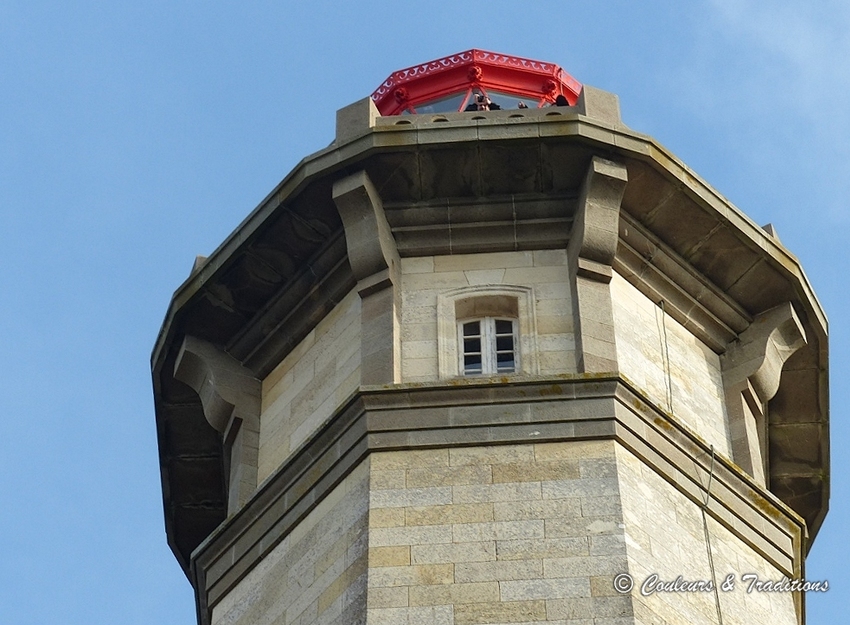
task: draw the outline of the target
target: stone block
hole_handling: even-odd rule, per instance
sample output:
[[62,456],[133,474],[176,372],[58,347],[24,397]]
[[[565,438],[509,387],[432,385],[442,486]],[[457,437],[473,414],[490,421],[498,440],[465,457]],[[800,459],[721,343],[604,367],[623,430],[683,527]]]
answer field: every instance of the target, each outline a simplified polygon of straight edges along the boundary
[[404,607],[408,606],[408,587],[402,586],[400,587],[372,587],[368,588],[367,604],[369,608],[387,608]]
[[493,482],[491,465],[463,465],[465,466],[437,467],[425,469],[407,469],[407,486],[412,487],[439,486],[471,484],[488,484]]
[[533,267],[507,268],[503,279],[506,284],[513,284],[517,285],[530,284],[563,283],[565,280],[565,272],[563,267],[557,266],[543,266],[541,267]]
[[615,534],[622,533],[622,524],[618,518],[604,517],[569,517],[565,518],[553,518],[545,520],[545,534],[547,538],[555,538],[567,536],[594,536],[604,534]]
[[455,582],[477,582],[498,581],[540,578],[543,574],[543,564],[541,560],[501,560],[489,562],[461,562],[455,564]]
[[499,602],[481,603],[473,603],[455,606],[454,625],[503,624],[509,624],[535,622],[541,622],[546,620],[546,610],[544,601],[507,601],[503,600]]
[[377,119],[380,115],[373,101],[367,97],[338,110],[336,116],[336,144],[340,145],[348,142],[370,131],[375,125]]
[[435,346],[434,341],[427,340],[425,341],[419,341],[407,340],[402,343],[402,357],[404,360],[415,359],[431,359],[436,360]]
[[[593,597],[604,597],[617,598],[612,601],[616,604],[620,604],[624,598],[614,587],[613,582],[614,577],[625,569],[620,568],[600,575],[591,577],[591,593]],[[623,616],[627,613],[622,612],[624,606],[618,605],[614,609],[615,614],[607,614],[607,616]],[[601,608],[605,604],[599,601],[597,607]]]
[[560,352],[546,352],[538,354],[540,373],[544,375],[549,374],[572,373],[577,371],[575,364],[575,355],[573,350]]
[[546,481],[541,483],[542,498],[547,499],[558,499],[574,497],[609,496],[615,496],[619,494],[618,482],[616,478],[581,478],[583,479]]
[[409,488],[378,490],[373,490],[370,495],[370,505],[374,508],[407,507],[414,506],[431,506],[452,503],[452,492],[451,487],[433,487],[431,488]]
[[463,583],[457,582],[450,584],[411,586],[409,590],[409,602],[411,606],[442,605],[454,605],[456,610],[458,605],[470,603],[487,602],[499,602],[499,587],[497,582],[477,583]]
[[496,125],[482,124],[478,126],[478,136],[479,140],[488,141],[494,141],[506,139],[521,139],[525,138],[530,139],[536,138],[539,136],[537,124],[529,124],[500,124]]
[[625,552],[625,536],[622,534],[610,534],[608,535],[596,535],[590,537],[590,552],[592,556],[601,555],[605,555],[620,554]]
[[582,478],[617,478],[617,465],[614,458],[603,458],[601,459],[583,459],[579,461],[579,471]]
[[445,466],[449,466],[449,449],[413,449],[409,450],[374,453],[371,456],[371,466],[375,469],[409,469]]
[[496,521],[520,520],[577,517],[581,515],[581,499],[577,498],[569,499],[543,500],[500,502],[494,503],[494,516]]
[[423,607],[383,608],[368,608],[367,613],[367,619],[368,625],[455,625],[452,606],[427,606]]
[[512,580],[500,583],[502,601],[521,601],[554,599],[572,597],[590,597],[590,584],[588,578],[549,578],[545,579]]
[[401,258],[401,269],[402,275],[424,273],[431,273],[435,271],[434,257],[418,257],[414,258]]
[[599,497],[583,497],[580,504],[582,516],[591,517],[598,517],[607,516],[619,519],[622,519],[622,510],[621,501],[619,496],[603,496]]
[[487,503],[471,504],[435,505],[424,507],[411,507],[405,508],[405,523],[409,526],[425,525],[454,524],[460,524],[493,521],[493,504]]
[[[630,618],[633,613],[631,596],[618,595],[610,597],[599,597],[595,596],[588,598],[553,599],[546,602],[548,617],[554,619],[564,619],[572,623],[577,619],[584,618],[594,618],[593,623],[602,622],[610,623],[610,619]],[[613,582],[608,578],[608,583],[613,593]],[[633,620],[622,622],[632,624]],[[657,622],[659,621],[646,621],[646,623]]]
[[493,483],[544,481],[553,480],[574,479],[579,477],[579,466],[577,462],[572,460],[561,460],[552,462],[539,462],[535,461],[529,462],[493,465]]
[[369,513],[369,523],[371,528],[388,527],[399,527],[405,525],[404,512],[404,508],[385,508],[381,509],[372,509]]
[[388,546],[386,547],[374,547],[368,550],[368,561],[369,567],[406,566],[411,565],[410,546]]
[[569,557],[585,555],[589,555],[589,541],[587,537],[568,537],[553,539],[548,538],[540,539],[511,540],[497,541],[499,559],[504,560],[531,559],[538,559],[560,557]]
[[[607,582],[613,591],[613,576],[628,570],[628,562],[626,553],[616,555],[602,556],[578,556],[563,558],[552,558],[543,560],[544,577],[551,578],[591,577],[591,582],[594,577],[607,576]],[[593,589],[593,582],[590,587]]]
[[[436,380],[438,377],[438,363],[437,358],[428,358],[414,359],[410,358],[402,360],[403,376],[403,382],[418,382]],[[436,353],[435,345],[431,344],[431,353]]]
[[535,266],[555,266],[566,267],[567,263],[566,249],[562,249],[560,250],[539,250],[532,252],[533,264]]
[[[545,307],[542,302],[538,302],[536,319],[538,336],[541,338],[547,335],[554,335],[560,337],[572,334],[573,323],[572,316],[569,310],[570,303],[569,300],[561,299],[563,300],[547,300]],[[568,342],[573,343],[573,339],[571,335]]]
[[486,269],[471,271],[472,270],[463,271],[469,285],[473,286],[480,285],[487,285],[502,284],[504,280],[505,269]]
[[[453,271],[440,271],[435,269],[433,273],[410,274],[405,276],[404,283],[405,290],[441,290],[468,286],[467,280],[463,270]],[[437,264],[437,260],[442,257],[435,257],[435,265]]]
[[471,464],[501,464],[534,461],[534,451],[532,445],[504,445],[502,446],[458,448],[449,449],[450,462],[451,466],[459,466]]
[[[575,347],[574,337],[570,334],[566,333],[545,335],[541,332],[537,339],[537,347],[540,352],[554,352],[573,351]],[[566,322],[568,318],[564,317],[563,320]]]
[[567,621],[571,625],[575,622],[582,622],[586,619],[595,624],[594,616],[596,616],[593,610],[593,599],[590,597],[579,597],[581,598],[557,599],[551,599],[546,601],[547,616],[551,619],[562,619]]
[[433,544],[411,547],[411,563],[416,564],[471,562],[496,561],[496,552],[495,541],[487,541],[483,542],[476,542],[441,544]]
[[394,470],[372,470],[370,474],[370,487],[374,490],[397,489],[405,488],[406,484],[406,471],[402,469]]
[[461,543],[468,542],[477,542],[495,540],[514,540],[544,538],[544,520],[525,520],[523,521],[508,521],[456,524],[452,526],[452,532],[453,542]]
[[616,126],[622,125],[619,106],[619,100],[617,95],[588,85],[583,85],[579,98],[576,104],[576,108],[579,114],[596,119],[610,124]]
[[539,443],[534,446],[534,456],[538,461],[545,462],[563,459],[604,458],[613,457],[615,444],[613,441],[570,441],[561,443]]
[[369,585],[374,587],[415,586],[439,584],[452,584],[454,577],[454,565],[450,563],[444,564],[435,564],[369,568]]
[[453,503],[467,503],[513,501],[541,499],[541,492],[540,483],[534,482],[525,483],[510,483],[487,485],[458,485],[452,487]]
[[407,341],[430,342],[432,343],[431,349],[436,353],[436,343],[437,337],[436,324],[426,323],[408,323],[402,325],[401,332],[402,346]]

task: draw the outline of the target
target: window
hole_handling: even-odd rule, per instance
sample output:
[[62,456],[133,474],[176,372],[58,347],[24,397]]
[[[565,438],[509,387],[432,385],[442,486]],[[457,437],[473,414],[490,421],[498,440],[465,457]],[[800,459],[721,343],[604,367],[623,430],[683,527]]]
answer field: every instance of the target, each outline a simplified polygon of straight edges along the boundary
[[513,373],[517,371],[517,353],[516,320],[487,317],[482,319],[463,321],[458,324],[461,363],[459,363],[462,374],[466,376],[475,375],[492,375],[500,373]]
[[440,293],[437,298],[438,336],[438,369],[440,378],[448,379],[460,376],[468,377],[498,375],[534,375],[538,373],[536,338],[533,309],[534,301],[532,289],[527,286],[501,285],[472,285]]

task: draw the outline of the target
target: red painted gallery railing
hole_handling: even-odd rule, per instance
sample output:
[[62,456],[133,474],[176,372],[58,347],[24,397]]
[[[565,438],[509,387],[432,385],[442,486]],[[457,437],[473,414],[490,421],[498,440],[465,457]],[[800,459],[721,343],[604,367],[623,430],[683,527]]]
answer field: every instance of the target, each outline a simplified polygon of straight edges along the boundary
[[381,115],[459,111],[474,109],[478,99],[497,104],[491,108],[541,107],[555,102],[562,95],[569,105],[574,105],[581,90],[581,84],[555,64],[491,52],[472,49],[392,73],[371,96]]

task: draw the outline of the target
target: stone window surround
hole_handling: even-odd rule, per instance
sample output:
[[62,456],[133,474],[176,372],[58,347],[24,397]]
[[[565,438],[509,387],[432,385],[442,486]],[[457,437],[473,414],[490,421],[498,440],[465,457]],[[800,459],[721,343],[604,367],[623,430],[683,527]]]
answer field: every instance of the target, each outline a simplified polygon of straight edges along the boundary
[[[537,337],[534,306],[533,288],[513,285],[476,285],[449,290],[437,296],[437,328],[438,370],[440,379],[461,377],[457,324],[461,319],[488,316],[514,317],[517,322],[517,337],[515,348],[517,354],[518,368],[515,373],[501,375],[537,375],[539,367],[537,357]],[[504,310],[493,309],[493,314],[473,314],[477,306],[486,310],[497,305],[499,300]]]

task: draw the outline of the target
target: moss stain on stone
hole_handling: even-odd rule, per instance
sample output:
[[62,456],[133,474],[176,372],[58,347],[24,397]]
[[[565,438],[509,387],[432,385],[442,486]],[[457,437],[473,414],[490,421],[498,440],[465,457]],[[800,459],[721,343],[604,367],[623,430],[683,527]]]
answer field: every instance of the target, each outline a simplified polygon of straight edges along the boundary
[[766,515],[774,519],[780,520],[785,516],[769,501],[757,492],[751,490],[748,494],[749,500],[761,511]]
[[556,384],[553,384],[547,387],[542,387],[538,393],[542,396],[556,396],[563,395],[563,390],[561,386]]
[[675,431],[676,428],[665,419],[661,417],[655,417],[654,422],[658,427],[665,430],[669,432]]

